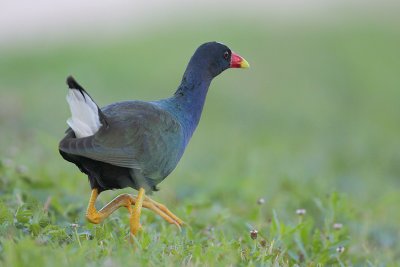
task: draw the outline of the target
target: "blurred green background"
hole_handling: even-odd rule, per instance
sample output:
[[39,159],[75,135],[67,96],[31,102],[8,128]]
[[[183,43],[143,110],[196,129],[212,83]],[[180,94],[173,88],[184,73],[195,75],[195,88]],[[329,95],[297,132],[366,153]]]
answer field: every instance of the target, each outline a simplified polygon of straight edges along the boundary
[[[314,221],[314,228],[323,227],[326,218],[319,210],[328,196],[338,194],[345,204],[336,210],[329,220],[342,223],[346,229],[347,266],[352,263],[377,265],[394,264],[400,260],[399,231],[400,212],[398,205],[400,201],[400,104],[400,20],[392,9],[399,6],[389,2],[363,4],[338,2],[337,7],[308,5],[297,11],[301,5],[290,8],[290,2],[271,11],[268,5],[250,2],[240,11],[240,4],[221,3],[188,12],[182,7],[173,6],[162,19],[151,19],[152,25],[123,23],[121,32],[88,25],[80,31],[50,33],[27,38],[16,38],[1,42],[0,57],[0,156],[2,163],[0,202],[14,213],[20,203],[15,198],[21,194],[24,202],[35,201],[42,204],[51,196],[55,217],[51,223],[61,225],[76,222],[86,227],[84,212],[90,190],[86,177],[74,166],[62,160],[57,151],[58,142],[63,136],[69,111],[65,98],[67,90],[65,79],[70,73],[84,86],[100,106],[126,99],[153,100],[170,96],[176,89],[190,56],[201,43],[213,40],[221,41],[248,60],[251,65],[250,70],[228,70],[213,81],[199,127],[176,170],[160,185],[161,191],[154,196],[191,223],[195,230],[210,226],[220,227],[227,239],[246,235],[248,226],[255,221],[256,201],[259,197],[265,198],[264,215],[256,218],[260,223],[269,220],[275,211],[281,220],[290,224],[297,208],[305,208]],[[101,200],[104,204],[119,192],[105,192]],[[67,216],[57,216],[57,206],[64,206]],[[9,264],[13,248],[1,257]],[[159,221],[151,228],[156,232],[164,222]],[[198,207],[194,213],[188,212],[188,208]]]

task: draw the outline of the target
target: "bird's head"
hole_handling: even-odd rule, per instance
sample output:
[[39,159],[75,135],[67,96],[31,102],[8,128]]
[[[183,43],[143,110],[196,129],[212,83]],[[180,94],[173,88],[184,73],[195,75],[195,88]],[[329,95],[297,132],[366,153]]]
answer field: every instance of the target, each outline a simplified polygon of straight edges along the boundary
[[249,68],[249,63],[242,57],[235,53],[229,48],[225,45],[221,43],[217,42],[209,42],[201,45],[195,52],[189,64],[196,68],[204,69],[213,78],[215,77],[225,70],[229,68]]

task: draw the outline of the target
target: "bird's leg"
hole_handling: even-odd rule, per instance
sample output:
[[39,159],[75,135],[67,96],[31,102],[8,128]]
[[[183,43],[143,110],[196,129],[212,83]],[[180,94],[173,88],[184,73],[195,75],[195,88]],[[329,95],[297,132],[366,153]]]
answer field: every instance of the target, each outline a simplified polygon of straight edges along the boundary
[[157,202],[146,196],[145,195],[146,208],[152,210],[163,218],[170,223],[178,226],[179,229],[184,223],[184,222],[170,211],[166,206],[162,204]]
[[[183,221],[173,214],[163,205],[153,200],[146,196],[144,189],[139,190],[139,195],[135,198],[128,194],[122,194],[118,196],[111,201],[98,211],[95,206],[96,200],[99,194],[97,189],[93,189],[91,195],[86,213],[86,217],[88,221],[95,224],[99,224],[116,210],[121,207],[126,207],[131,215],[130,220],[130,227],[132,235],[136,235],[141,227],[140,222],[140,215],[142,206],[153,211],[160,216],[169,223],[177,225],[179,229],[182,224],[183,226]],[[132,209],[132,204],[134,206]]]
[[92,191],[87,210],[86,215],[87,220],[92,223],[97,224],[101,222],[116,210],[121,207],[125,207],[129,210],[131,209],[131,205],[135,204],[135,199],[128,194],[122,194],[118,196],[111,201],[98,211],[95,206],[95,202],[99,194],[96,188],[92,190]]
[[145,196],[145,192],[144,188],[140,188],[138,194],[138,195],[136,198],[136,202],[132,214],[131,212],[130,225],[131,234],[135,236],[138,232],[140,228],[140,220],[141,210],[143,205],[143,201]]

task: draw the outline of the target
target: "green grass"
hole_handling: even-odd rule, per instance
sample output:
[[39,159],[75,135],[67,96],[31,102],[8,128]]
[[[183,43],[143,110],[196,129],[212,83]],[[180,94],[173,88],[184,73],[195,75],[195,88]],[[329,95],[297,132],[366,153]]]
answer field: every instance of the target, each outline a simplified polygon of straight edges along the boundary
[[[400,260],[399,231],[400,141],[400,115],[399,30],[384,23],[378,24],[354,21],[347,23],[312,27],[308,24],[264,26],[256,23],[228,22],[214,26],[156,32],[134,39],[114,40],[100,44],[88,41],[27,49],[12,49],[0,51],[0,120],[1,126],[0,153],[0,265],[7,266],[175,266],[179,265],[198,266],[292,266],[296,264],[303,266],[395,266]],[[189,224],[181,232],[146,210],[142,214],[143,232],[139,235],[134,249],[128,241],[128,213],[121,209],[100,225],[91,225],[85,221],[84,214],[90,191],[86,177],[58,155],[57,145],[63,134],[69,113],[65,100],[66,88],[63,80],[72,73],[101,105],[124,99],[139,99],[150,100],[169,96],[177,86],[187,61],[198,44],[209,40],[221,40],[249,61],[252,67],[249,71],[229,70],[213,81],[200,125],[176,170],[160,185],[161,191],[153,195]],[[105,192],[99,199],[99,208],[121,192],[135,193],[127,190]],[[258,237],[254,240],[249,236],[252,229],[258,229]],[[306,214],[299,216],[296,209],[306,209]],[[266,200],[263,205],[256,204],[260,196]],[[334,223],[342,223],[342,229],[334,229]]]

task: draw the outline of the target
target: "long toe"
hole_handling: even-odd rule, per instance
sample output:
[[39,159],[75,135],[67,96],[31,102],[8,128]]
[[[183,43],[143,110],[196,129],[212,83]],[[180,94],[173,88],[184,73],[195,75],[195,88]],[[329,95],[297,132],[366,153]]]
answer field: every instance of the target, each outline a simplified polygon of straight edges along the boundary
[[153,204],[160,210],[166,214],[170,217],[177,223],[181,226],[183,226],[185,224],[183,220],[182,220],[174,214],[164,205],[155,201],[150,198],[146,196],[145,200],[149,201],[150,202]]

